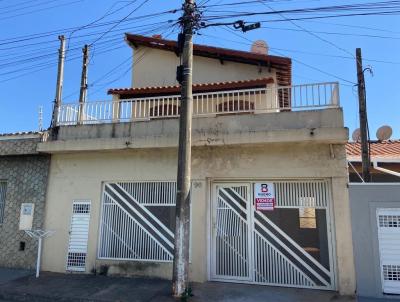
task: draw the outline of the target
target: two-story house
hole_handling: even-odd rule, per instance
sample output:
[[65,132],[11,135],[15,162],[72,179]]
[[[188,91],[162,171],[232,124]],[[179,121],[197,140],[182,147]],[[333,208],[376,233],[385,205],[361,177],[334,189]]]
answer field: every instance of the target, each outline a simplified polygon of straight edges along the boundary
[[[192,281],[220,281],[334,290],[347,294],[355,293],[355,282],[347,181],[346,144],[349,131],[344,127],[337,83],[324,83],[293,86],[291,79],[291,59],[272,55],[194,44],[194,83],[192,157],[190,277]],[[160,38],[126,34],[126,41],[133,50],[132,87],[108,90],[113,100],[81,104],[64,104],[59,108],[57,136],[39,145],[39,151],[52,154],[44,228],[56,231],[54,235],[46,240],[43,250],[43,270],[61,272],[69,271],[89,273],[94,270],[110,274],[141,275],[171,278],[173,254],[180,89],[175,79],[176,69],[179,62],[177,42]]]

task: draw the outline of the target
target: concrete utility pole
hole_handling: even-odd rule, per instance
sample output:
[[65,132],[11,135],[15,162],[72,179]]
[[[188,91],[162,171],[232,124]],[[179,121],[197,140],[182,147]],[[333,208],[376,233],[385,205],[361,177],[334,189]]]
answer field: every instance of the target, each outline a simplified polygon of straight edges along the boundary
[[193,101],[192,90],[193,45],[192,37],[193,35],[193,17],[195,10],[195,0],[185,0],[183,6],[184,10],[184,14],[182,18],[183,27],[184,47],[181,55],[182,65],[178,70],[182,71],[181,78],[181,99],[179,133],[179,147],[178,162],[177,185],[176,214],[175,239],[175,243],[173,267],[173,295],[176,297],[181,297],[187,294],[189,282],[188,274],[189,270],[190,207],[191,169],[191,140]]
[[63,84],[64,74],[65,52],[65,38],[62,34],[57,38],[60,40],[60,44],[58,62],[58,69],[57,78],[56,91],[54,108],[52,124],[53,127],[56,126],[58,119],[59,109],[61,105],[62,101],[62,94]]
[[82,68],[81,83],[80,87],[79,104],[79,113],[78,124],[82,124],[83,121],[85,116],[84,109],[84,104],[86,103],[87,95],[87,86],[88,88],[87,81],[88,66],[89,46],[85,45],[83,49],[83,59]]
[[362,64],[362,58],[361,49],[357,47],[356,52],[357,73],[358,85],[359,108],[360,128],[361,140],[362,162],[362,175],[365,182],[370,182],[370,161],[368,140],[367,125],[366,95],[365,94],[365,85],[364,72]]

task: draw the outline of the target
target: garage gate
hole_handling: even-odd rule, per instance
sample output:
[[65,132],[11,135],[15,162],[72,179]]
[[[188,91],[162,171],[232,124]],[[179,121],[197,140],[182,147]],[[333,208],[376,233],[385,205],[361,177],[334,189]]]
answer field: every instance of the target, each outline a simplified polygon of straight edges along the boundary
[[380,263],[381,275],[383,288],[383,292],[387,294],[400,294],[400,209],[388,209],[382,208],[377,210],[378,239],[379,243]]
[[[211,275],[211,280],[306,288],[335,290],[335,281],[331,227],[331,194],[329,181],[323,180],[313,180],[311,181],[276,181],[229,183],[214,183],[212,194],[212,206]],[[275,202],[268,210],[261,210],[255,205],[254,196],[255,186],[273,187]]]

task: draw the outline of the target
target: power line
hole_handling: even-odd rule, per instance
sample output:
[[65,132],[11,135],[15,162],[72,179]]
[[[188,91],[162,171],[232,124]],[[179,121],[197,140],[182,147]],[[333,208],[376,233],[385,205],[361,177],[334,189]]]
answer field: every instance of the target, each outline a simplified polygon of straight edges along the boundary
[[[365,16],[379,15],[383,16],[392,15],[398,15],[400,12],[400,10],[391,10],[389,11],[382,12],[376,13],[378,12],[364,13],[351,13],[347,14],[329,15],[320,16],[302,17],[292,18],[282,19],[260,20],[258,21],[262,23],[269,22],[286,22],[290,20],[295,21],[309,20],[320,19],[339,18],[344,17]],[[224,16],[220,17],[217,17],[209,18],[210,20],[215,19],[219,19],[223,18],[230,19],[234,18],[235,16]],[[237,15],[237,16],[241,16],[242,15]]]
[[[400,6],[400,1],[388,1],[386,2],[365,3],[345,5],[327,6],[319,7],[301,8],[275,11],[259,12],[239,12],[235,11],[228,15],[221,15],[207,16],[204,20],[222,19],[239,18],[237,17],[252,16],[268,15],[281,14],[294,14],[317,13],[338,12],[361,11],[365,11],[361,13],[342,14],[338,16],[358,15],[381,14],[394,14],[399,12]],[[323,18],[328,16],[318,16]],[[220,13],[222,11],[217,11]]]
[[[319,72],[330,76],[340,80],[354,85],[355,83],[329,72],[323,70],[319,68],[303,62],[297,59],[293,58],[290,58],[294,61],[302,65],[306,66]],[[234,31],[232,30],[228,27],[222,27],[226,30],[227,30],[237,36],[251,43],[252,43],[252,41],[238,34]],[[277,54],[281,56],[285,56],[285,55],[276,51],[273,51]]]
[[[130,66],[125,70],[116,78],[106,83],[101,85],[98,89],[91,93],[93,93],[93,94],[99,91],[103,88],[119,80],[138,64],[138,63],[142,61],[148,50],[145,50],[141,55],[141,56],[134,61],[132,65],[133,66]],[[122,64],[126,61],[124,60],[125,61],[121,63],[105,74],[93,82],[90,86],[93,86],[95,82],[99,82],[105,78],[106,78],[116,70],[117,70],[119,66],[124,65]],[[176,25],[173,25],[170,33],[166,34],[166,38],[167,37],[174,33]],[[163,34],[169,29],[166,29],[166,30],[161,33]]]
[[[339,46],[332,42],[321,37],[310,31],[299,25],[293,21],[292,20],[288,20],[289,22],[298,28],[299,28],[303,31],[324,42],[352,56],[354,55],[347,50],[342,47]],[[265,3],[261,0],[258,1],[262,3],[262,4],[269,8],[273,11],[276,12],[273,8]],[[279,13],[279,14],[282,18],[286,19],[285,15],[283,13]]]
[[27,8],[36,7],[46,4],[53,3],[53,2],[57,2],[59,0],[47,0],[47,1],[37,4],[27,6],[18,8],[16,9],[7,10],[3,12],[2,10],[5,8],[0,8],[0,15],[19,11],[23,10]]
[[[69,41],[70,41],[73,34],[78,31],[81,30],[85,29],[85,28],[94,24],[102,20],[108,16],[113,14],[119,10],[116,10],[112,11],[112,9],[119,3],[117,2],[116,2],[99,18],[89,23],[74,30],[70,32],[68,39],[68,44],[67,49],[69,49]],[[131,1],[127,4],[121,8],[121,9],[125,8],[130,5],[136,2],[138,0],[134,0],[132,1]]]
[[[283,48],[269,47],[269,49],[274,50],[289,52],[299,53],[308,55],[319,56],[336,58],[354,60],[354,58],[349,56],[337,55],[330,54],[317,52],[312,52],[300,50]],[[208,34],[201,33],[201,37],[202,36],[213,38],[218,40],[222,40],[230,42],[244,45],[248,46],[252,46],[252,43],[244,42],[228,39],[224,37],[219,36],[215,36]],[[395,61],[383,60],[367,58],[363,58],[364,61],[389,64],[400,64],[400,61]]]
[[[54,55],[55,51],[51,51],[47,53],[39,52],[37,56],[30,56],[28,57],[25,55],[14,56],[13,58],[9,58],[0,60],[0,68],[3,68],[7,66],[24,63],[24,62],[29,63],[36,60],[44,59],[50,57]],[[161,28],[170,23],[171,22],[156,22],[148,24],[136,26],[136,28],[139,28],[153,31],[158,28]],[[114,35],[111,37],[118,36],[115,38],[108,39],[97,43],[99,44],[104,44],[115,41],[121,41],[118,33],[118,35]],[[96,35],[100,32],[91,33],[79,36],[80,37],[84,37]],[[76,47],[69,50],[71,51],[76,51],[80,50],[80,47]],[[124,29],[121,29],[117,32],[120,32]]]
[[8,8],[17,7],[23,5],[25,5],[29,3],[40,1],[45,1],[43,0],[27,0],[29,1],[20,2],[12,5],[4,6],[0,7],[0,11]]
[[[361,34],[347,33],[337,32],[317,31],[312,31],[300,29],[286,28],[281,28],[265,26],[261,27],[266,28],[274,30],[295,31],[300,32],[306,32],[310,34],[315,34],[315,33],[331,35],[351,36],[355,37],[359,37],[376,38],[383,39],[400,40],[400,37],[383,36],[377,35]],[[264,23],[268,23],[267,21],[265,22],[261,22]]]
[[[54,60],[50,60],[50,61],[37,64],[16,70],[2,73],[0,76],[5,76],[9,75],[23,71],[27,71],[19,75],[13,77],[0,80],[0,83],[8,81],[15,79],[38,72],[42,70],[50,68],[55,66],[56,62],[56,61],[55,57]],[[112,47],[105,45],[107,47],[97,52],[97,55],[108,53],[119,49],[125,47],[125,44],[121,45],[123,46],[117,47]],[[66,59],[66,62],[73,61],[82,57],[78,53],[76,56],[70,57]],[[155,30],[159,29],[161,27],[156,27]],[[150,31],[147,31],[142,34],[145,34],[149,32]]]
[[[0,40],[0,45],[12,44],[13,43],[18,43],[34,39],[37,39],[52,36],[67,32],[79,29],[83,26],[76,26],[78,27],[61,28],[61,29],[44,32],[26,35],[9,38],[3,39]],[[151,18],[167,14],[173,14],[180,10],[178,9],[172,9],[174,10],[169,10],[145,15],[132,17],[125,20],[122,22],[127,22],[131,21],[136,22],[143,19]],[[114,24],[120,22],[120,19],[110,21],[101,23],[94,25],[88,26],[84,29],[98,28],[96,27],[103,27]]]
[[67,3],[60,4],[48,7],[35,10],[27,12],[14,15],[6,17],[0,18],[0,22],[1,21],[14,18],[16,17],[28,15],[34,13],[43,11],[56,8],[67,6],[77,3],[85,1],[86,0],[74,0],[76,1],[71,1]]
[[338,23],[330,22],[312,21],[313,20],[306,21],[308,20],[305,20],[301,22],[314,23],[327,25],[340,26],[340,27],[355,28],[362,29],[370,31],[370,30],[377,31],[392,33],[396,34],[400,34],[400,31],[395,31],[387,29],[373,27],[367,26],[355,25]]
[[150,1],[148,0],[144,0],[141,4],[134,9],[128,14],[120,20],[115,24],[108,29],[108,30],[103,33],[96,39],[92,42],[91,41],[90,46],[93,46],[96,42],[100,40],[106,35],[113,29],[118,26],[122,22],[128,18],[134,13],[147,3]]

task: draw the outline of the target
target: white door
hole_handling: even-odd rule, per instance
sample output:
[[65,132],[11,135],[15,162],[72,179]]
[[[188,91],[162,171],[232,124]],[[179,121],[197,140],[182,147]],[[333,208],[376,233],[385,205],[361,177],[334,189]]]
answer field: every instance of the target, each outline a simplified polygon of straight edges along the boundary
[[377,209],[377,214],[378,234],[380,258],[381,271],[383,290],[384,293],[391,294],[400,294],[400,209]]
[[86,263],[87,249],[88,236],[90,219],[90,213],[91,201],[74,201],[69,235],[69,242],[67,259],[67,263],[66,267],[67,271],[79,271],[84,272]]

